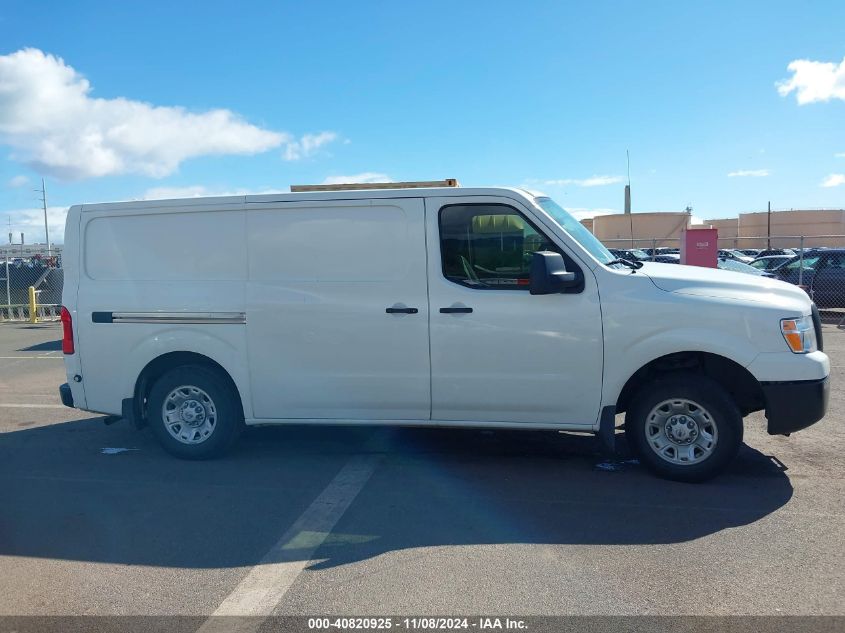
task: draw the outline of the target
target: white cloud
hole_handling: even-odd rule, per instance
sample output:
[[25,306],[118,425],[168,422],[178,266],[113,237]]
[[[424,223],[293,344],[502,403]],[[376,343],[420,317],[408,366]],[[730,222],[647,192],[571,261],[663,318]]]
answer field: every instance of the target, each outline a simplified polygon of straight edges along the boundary
[[830,174],[823,180],[820,186],[825,188],[836,187],[841,185],[845,185],[845,174]]
[[27,176],[23,175],[18,175],[11,178],[7,183],[8,187],[14,188],[18,188],[23,187],[29,184],[30,180]]
[[731,172],[726,175],[729,177],[766,177],[770,175],[769,169],[757,169],[755,170],[739,170]]
[[285,151],[283,155],[285,160],[292,161],[298,160],[312,156],[322,147],[337,140],[338,134],[331,131],[325,131],[315,134],[305,134],[298,140],[287,141]]
[[144,192],[142,199],[148,200],[163,199],[190,198],[211,195],[206,187],[202,185],[193,185],[195,186],[171,187],[154,187]]
[[[44,213],[42,208],[32,208],[7,211],[4,212],[4,216],[8,215],[11,220],[11,229],[6,228],[10,226],[4,221],[3,226],[3,243],[6,242],[8,230],[12,230],[14,242],[19,243],[20,233],[24,231],[26,243],[45,242],[44,221]],[[68,207],[47,207],[48,225],[51,243],[64,243],[64,235],[65,223]]]
[[349,175],[343,175],[329,176],[325,178],[322,184],[330,185],[339,184],[348,184],[394,182],[387,174],[372,172],[364,172],[359,174]]
[[623,176],[595,175],[585,179],[557,179],[541,181],[545,185],[566,187],[564,186],[592,187],[610,185],[624,182]]
[[845,152],[840,152],[842,153],[837,153],[833,156],[836,158],[845,158]]
[[109,99],[91,97],[91,83],[61,59],[29,47],[0,58],[0,143],[11,146],[13,158],[31,165],[40,171],[64,178],[83,178],[125,173],[139,173],[160,178],[175,171],[184,160],[203,155],[241,154],[245,155],[258,153],[295,141],[291,135],[260,128],[245,121],[226,108],[196,113],[182,107],[158,106],[121,97]]
[[191,185],[193,186],[171,187],[157,187],[146,190],[140,199],[145,200],[160,200],[186,198],[207,197],[215,196],[220,197],[232,196],[255,195],[275,193],[279,193],[283,190],[278,189],[246,190],[248,189],[229,190],[210,188],[203,185]]
[[845,57],[841,63],[811,61],[805,59],[792,61],[787,68],[793,73],[792,77],[775,83],[780,96],[786,96],[795,90],[798,105],[803,105],[819,101],[824,102],[834,99],[845,100]]

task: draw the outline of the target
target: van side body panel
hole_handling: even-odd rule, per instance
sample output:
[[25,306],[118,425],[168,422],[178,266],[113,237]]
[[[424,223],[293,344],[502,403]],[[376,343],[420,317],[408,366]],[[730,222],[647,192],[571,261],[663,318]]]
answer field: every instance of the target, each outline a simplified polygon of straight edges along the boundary
[[[245,324],[216,321],[173,325],[166,318],[190,313],[244,313],[245,258],[229,257],[220,254],[245,251],[244,228],[245,215],[241,205],[229,204],[216,209],[190,205],[183,208],[116,213],[110,210],[83,213],[80,234],[82,247],[77,314],[74,324],[81,351],[81,366],[88,410],[120,415],[122,399],[132,397],[139,374],[147,364],[162,354],[177,351],[189,351],[209,357],[227,370],[240,391],[244,404],[249,402],[249,379],[245,347]],[[94,312],[120,314],[153,313],[152,322],[129,321],[94,322]]]
[[375,200],[330,200],[306,202],[248,204],[249,279],[246,290],[247,346],[252,378],[252,399],[255,419],[289,419],[428,420],[430,416],[430,366],[429,362],[424,213],[422,198],[404,198]]

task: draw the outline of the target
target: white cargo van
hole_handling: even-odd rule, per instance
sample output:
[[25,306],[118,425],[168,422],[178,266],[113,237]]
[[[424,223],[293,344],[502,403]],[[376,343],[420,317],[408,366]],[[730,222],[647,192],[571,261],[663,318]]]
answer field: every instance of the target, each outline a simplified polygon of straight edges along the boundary
[[786,435],[822,419],[827,407],[829,362],[823,351],[818,313],[802,289],[779,281],[698,267],[617,261],[595,237],[549,197],[509,188],[407,187],[306,191],[282,194],[72,206],[65,233],[64,350],[68,382],[59,389],[64,404],[150,426],[167,451],[184,458],[209,458],[228,449],[244,424],[376,424],[593,431],[612,447],[615,414],[625,412],[627,440],[645,464],[662,476],[699,481],[722,470],[741,446],[744,415],[765,408],[769,433]]

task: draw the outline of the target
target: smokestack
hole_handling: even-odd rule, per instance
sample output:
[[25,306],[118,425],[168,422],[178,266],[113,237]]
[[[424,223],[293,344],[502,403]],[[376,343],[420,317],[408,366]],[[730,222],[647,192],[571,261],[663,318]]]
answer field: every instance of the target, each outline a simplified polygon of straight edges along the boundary
[[631,214],[631,197],[630,184],[625,186],[624,212],[626,214]]

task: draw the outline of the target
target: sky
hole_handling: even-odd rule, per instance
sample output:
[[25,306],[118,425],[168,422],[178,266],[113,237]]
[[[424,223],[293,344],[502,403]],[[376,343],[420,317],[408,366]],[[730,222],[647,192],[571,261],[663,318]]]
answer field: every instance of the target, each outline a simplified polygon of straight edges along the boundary
[[46,181],[51,241],[62,242],[66,207],[76,203],[288,190],[289,184],[457,178],[464,186],[511,185],[543,191],[580,217],[622,210],[629,151],[633,211],[679,211],[690,205],[696,218],[713,219],[766,208],[845,208],[845,1],[789,2],[457,2],[216,2],[116,2],[5,0],[0,5],[0,222],[30,243],[45,238],[37,186]]

